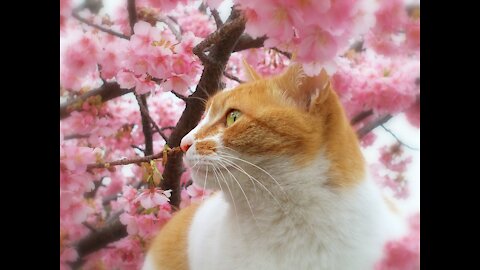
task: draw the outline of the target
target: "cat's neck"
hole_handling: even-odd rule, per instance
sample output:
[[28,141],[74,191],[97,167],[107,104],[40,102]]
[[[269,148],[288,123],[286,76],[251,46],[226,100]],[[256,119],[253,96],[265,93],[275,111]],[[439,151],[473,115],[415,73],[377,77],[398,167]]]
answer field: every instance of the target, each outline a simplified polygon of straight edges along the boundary
[[[300,169],[292,169],[293,165],[286,161],[282,162],[278,160],[269,164],[259,164],[259,168],[244,167],[244,173],[234,173],[237,181],[233,186],[222,188],[226,200],[229,204],[232,217],[239,220],[266,228],[281,222],[289,223],[293,220],[306,226],[314,225],[317,221],[316,217],[323,213],[327,215],[336,211],[341,211],[342,203],[336,204],[340,200],[347,200],[350,193],[355,192],[356,188],[350,187],[343,190],[328,184],[330,175],[329,171],[330,165],[322,150],[318,158],[308,166]],[[359,189],[362,185],[357,185]]]

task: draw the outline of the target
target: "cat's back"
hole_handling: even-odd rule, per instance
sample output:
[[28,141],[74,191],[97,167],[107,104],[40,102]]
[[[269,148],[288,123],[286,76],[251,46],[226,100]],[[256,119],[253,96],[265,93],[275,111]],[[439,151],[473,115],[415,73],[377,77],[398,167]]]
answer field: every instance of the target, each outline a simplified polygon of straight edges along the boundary
[[189,230],[193,219],[198,209],[199,204],[193,204],[176,213],[172,218],[161,230],[152,242],[146,257],[142,270],[189,270],[187,248],[188,244]]

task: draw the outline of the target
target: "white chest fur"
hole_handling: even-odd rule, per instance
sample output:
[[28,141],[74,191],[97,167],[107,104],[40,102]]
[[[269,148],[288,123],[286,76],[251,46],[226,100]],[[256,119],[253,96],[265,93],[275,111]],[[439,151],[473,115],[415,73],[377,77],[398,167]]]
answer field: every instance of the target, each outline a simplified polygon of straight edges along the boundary
[[299,207],[292,207],[288,210],[255,204],[254,208],[255,220],[248,216],[250,212],[237,212],[227,200],[227,193],[221,192],[211,198],[202,205],[195,216],[189,233],[188,252],[190,266],[192,270],[249,269],[302,269],[371,270],[381,255],[382,245],[392,229],[392,223],[387,219],[388,212],[380,196],[371,182],[365,181],[358,186],[347,191],[337,192],[318,185],[309,189],[298,201]]

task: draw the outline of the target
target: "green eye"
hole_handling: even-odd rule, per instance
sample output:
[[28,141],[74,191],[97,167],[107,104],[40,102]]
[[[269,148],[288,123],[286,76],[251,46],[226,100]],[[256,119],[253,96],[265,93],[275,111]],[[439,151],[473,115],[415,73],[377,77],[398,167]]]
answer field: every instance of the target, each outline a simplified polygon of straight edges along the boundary
[[237,120],[238,120],[241,115],[241,112],[237,110],[232,110],[231,112],[227,114],[226,122],[226,126],[229,127]]

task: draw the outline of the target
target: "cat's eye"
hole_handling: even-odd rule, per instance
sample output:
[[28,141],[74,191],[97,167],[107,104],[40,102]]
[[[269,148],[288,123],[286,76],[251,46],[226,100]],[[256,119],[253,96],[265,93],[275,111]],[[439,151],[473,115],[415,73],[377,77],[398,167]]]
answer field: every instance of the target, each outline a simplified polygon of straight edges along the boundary
[[241,115],[241,112],[237,110],[232,110],[227,114],[226,121],[226,126],[229,127],[237,120],[238,120]]

